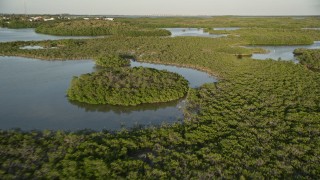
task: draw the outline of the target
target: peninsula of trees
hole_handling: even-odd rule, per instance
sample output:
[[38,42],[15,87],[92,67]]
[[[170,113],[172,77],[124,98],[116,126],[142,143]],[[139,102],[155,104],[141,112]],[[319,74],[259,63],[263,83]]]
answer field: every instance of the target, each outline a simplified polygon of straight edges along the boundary
[[313,69],[320,70],[320,50],[318,49],[296,49],[294,52],[294,53],[297,57],[299,60],[301,64],[305,65],[309,68]]
[[113,21],[93,20],[72,20],[74,21],[61,22],[49,23],[41,25],[36,28],[36,32],[40,33],[53,35],[70,36],[98,36],[107,35],[128,36],[169,36],[171,33],[168,31],[163,29],[147,28],[140,28],[136,26],[120,22]]

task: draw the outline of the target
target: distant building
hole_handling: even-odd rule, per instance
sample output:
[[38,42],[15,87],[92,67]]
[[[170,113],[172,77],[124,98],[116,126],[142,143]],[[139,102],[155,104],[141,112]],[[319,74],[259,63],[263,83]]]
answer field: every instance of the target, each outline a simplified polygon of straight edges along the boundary
[[89,18],[82,18],[85,20],[89,20]]
[[56,19],[52,17],[53,18],[50,18],[46,19],[45,17],[44,21],[52,21]]
[[43,18],[40,16],[36,16],[38,17],[32,17],[28,20],[31,21],[43,21]]
[[104,18],[104,20],[113,21],[114,21],[114,18]]

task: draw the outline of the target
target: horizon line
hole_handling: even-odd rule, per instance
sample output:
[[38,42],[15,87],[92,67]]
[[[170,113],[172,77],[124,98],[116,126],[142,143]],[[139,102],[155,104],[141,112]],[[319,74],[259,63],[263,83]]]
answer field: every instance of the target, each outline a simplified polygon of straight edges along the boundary
[[217,15],[203,14],[195,15],[171,14],[81,14],[61,13],[55,13],[57,14],[49,13],[5,13],[0,13],[2,15],[60,15],[79,16],[132,16],[157,17],[193,17],[202,16],[209,17],[207,16],[220,17],[226,16],[241,17],[315,17],[320,16],[320,14],[316,15],[315,14],[313,15]]

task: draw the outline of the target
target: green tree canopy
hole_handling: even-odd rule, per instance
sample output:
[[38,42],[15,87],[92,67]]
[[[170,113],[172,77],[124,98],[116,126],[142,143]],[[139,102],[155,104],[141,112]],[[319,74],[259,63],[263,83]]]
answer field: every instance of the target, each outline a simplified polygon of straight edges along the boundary
[[184,97],[188,91],[188,81],[184,79],[181,75],[163,70],[158,70],[150,68],[137,67],[133,68],[118,68],[108,69],[101,71],[82,75],[79,77],[74,77],[67,93],[68,99],[93,104],[100,104],[123,105],[127,106],[132,105],[136,105],[144,103],[156,103],[172,101]]
[[122,67],[126,66],[130,66],[130,60],[124,58],[119,55],[113,54],[108,54],[106,55],[101,55],[95,58],[95,63],[99,66],[109,68]]

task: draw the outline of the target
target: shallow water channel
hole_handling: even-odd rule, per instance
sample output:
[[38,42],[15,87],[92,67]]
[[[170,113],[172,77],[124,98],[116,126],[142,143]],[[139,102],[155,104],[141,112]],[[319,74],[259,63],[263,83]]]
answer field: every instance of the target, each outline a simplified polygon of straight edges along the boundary
[[264,54],[254,53],[252,56],[253,59],[261,59],[259,60],[272,59],[277,60],[279,59],[284,60],[293,61],[297,62],[297,60],[294,56],[293,52],[294,50],[299,48],[314,49],[320,49],[320,41],[315,41],[314,44],[310,45],[306,45],[290,46],[249,46],[249,48],[254,48],[252,47],[258,48],[262,48],[268,50],[268,53]]
[[207,32],[203,32],[205,31],[201,28],[162,28],[171,32],[171,36],[173,37],[182,36],[191,36],[204,37],[217,38],[221,37],[225,37],[228,35],[222,34],[210,34]]

